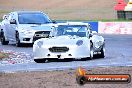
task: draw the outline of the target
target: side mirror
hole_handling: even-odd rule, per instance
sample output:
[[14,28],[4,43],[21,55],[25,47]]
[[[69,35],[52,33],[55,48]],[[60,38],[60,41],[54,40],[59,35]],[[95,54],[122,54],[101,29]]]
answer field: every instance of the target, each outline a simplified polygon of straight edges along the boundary
[[92,37],[92,34],[89,34],[89,38]]
[[56,24],[57,22],[54,20],[52,20],[52,23]]
[[15,19],[11,19],[13,20],[10,20],[10,24],[17,24]]
[[3,21],[5,19],[7,19],[7,15],[4,15],[3,17]]

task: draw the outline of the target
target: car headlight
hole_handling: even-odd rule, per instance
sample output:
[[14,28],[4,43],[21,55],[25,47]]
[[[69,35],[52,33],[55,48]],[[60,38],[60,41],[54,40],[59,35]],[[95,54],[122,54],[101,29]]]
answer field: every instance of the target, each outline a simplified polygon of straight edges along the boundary
[[43,45],[43,41],[39,41],[38,40],[37,45],[39,48]]
[[76,45],[80,46],[84,43],[83,42],[82,40],[78,40],[76,43]]
[[22,29],[20,32],[23,34],[27,35],[28,34],[33,34],[34,32],[30,29],[31,30],[27,29]]
[[33,34],[33,32],[31,31],[23,31],[25,32],[20,32],[27,35],[28,34]]

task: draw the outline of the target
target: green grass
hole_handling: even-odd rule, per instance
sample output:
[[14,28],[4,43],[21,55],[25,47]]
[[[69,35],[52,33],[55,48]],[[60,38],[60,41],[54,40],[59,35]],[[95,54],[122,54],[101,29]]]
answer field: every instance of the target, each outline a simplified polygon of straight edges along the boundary
[[11,11],[1,10],[0,9],[0,14],[5,13],[9,13]]
[[107,22],[132,22],[132,20],[124,19],[103,19],[100,21]]
[[[60,19],[62,20],[57,19],[57,20],[54,21],[61,22],[65,22],[69,21],[70,23],[70,21],[79,22],[83,21],[84,22],[88,22],[88,21],[92,22],[96,22],[100,21],[105,22],[132,22],[132,20],[128,20],[120,19],[108,19],[96,20],[80,20],[82,19],[78,20],[64,20]],[[0,19],[0,23],[2,20],[3,19]]]
[[108,19],[96,20],[83,20],[79,19],[81,20],[57,20],[55,21],[62,22],[70,21],[79,22],[77,21],[81,22],[79,21],[88,22],[89,21],[96,22],[100,21],[105,22],[132,22],[132,20],[119,19]]
[[9,56],[9,54],[7,53],[0,52],[0,60],[5,59],[3,58],[8,58]]
[[[70,23],[70,21],[79,22],[83,21],[84,22],[96,22],[100,21],[105,22],[132,22],[132,20],[128,20],[120,19],[108,19],[96,20],[80,20],[82,19],[78,20],[64,20],[60,19],[62,20],[57,19],[57,20],[54,21],[61,22],[65,22],[69,21]],[[2,20],[3,19],[0,19],[0,23]]]
[[[66,17],[62,18],[62,17],[58,17],[55,19],[53,20],[60,21],[76,21],[74,22],[81,21],[86,22],[90,21],[95,22],[101,21],[106,22],[131,22],[132,20],[118,19],[94,19],[90,20],[92,19],[88,20],[84,20],[89,18],[76,18],[78,19],[74,18],[70,18],[70,19]],[[47,11],[48,12],[50,13],[48,15],[52,14],[55,13],[53,14],[57,13],[61,13],[65,14],[65,11],[67,13],[71,12],[71,10],[67,9],[69,10],[66,10],[62,11],[64,10],[59,11],[61,10],[57,10],[53,11],[55,10]],[[2,20],[3,15],[8,13],[12,11],[9,10],[0,10],[0,23]],[[59,14],[55,14],[58,15],[59,16]],[[45,9],[45,11],[46,11],[46,10]],[[68,11],[69,11],[70,12],[68,12]],[[52,17],[51,18],[52,20]],[[54,17],[53,16],[53,18],[54,18]]]
[[2,20],[3,19],[0,19],[0,23]]

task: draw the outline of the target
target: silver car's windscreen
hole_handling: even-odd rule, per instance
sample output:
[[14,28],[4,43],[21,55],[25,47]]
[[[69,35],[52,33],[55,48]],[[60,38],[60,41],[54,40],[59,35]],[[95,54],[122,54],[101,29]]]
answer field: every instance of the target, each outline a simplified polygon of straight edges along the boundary
[[57,29],[57,36],[68,35],[73,36],[86,37],[87,35],[87,26],[85,25],[59,25]]
[[19,12],[18,17],[19,24],[40,24],[51,23],[51,20],[47,17],[49,16],[44,15],[46,14],[40,13],[20,13]]

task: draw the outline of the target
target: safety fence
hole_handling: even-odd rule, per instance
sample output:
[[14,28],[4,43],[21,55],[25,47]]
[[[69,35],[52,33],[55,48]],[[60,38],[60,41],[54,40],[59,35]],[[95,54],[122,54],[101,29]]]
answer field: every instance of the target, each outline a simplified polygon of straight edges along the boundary
[[132,34],[132,22],[98,22],[98,33],[109,34]]
[[92,31],[96,31],[97,33],[108,34],[132,34],[132,22],[103,22],[99,21],[101,22],[88,22],[91,26],[92,27]]

